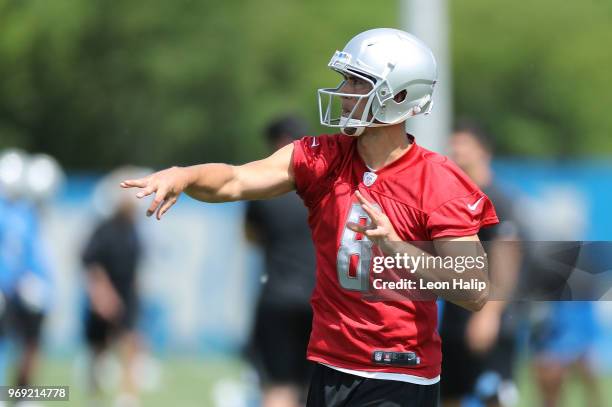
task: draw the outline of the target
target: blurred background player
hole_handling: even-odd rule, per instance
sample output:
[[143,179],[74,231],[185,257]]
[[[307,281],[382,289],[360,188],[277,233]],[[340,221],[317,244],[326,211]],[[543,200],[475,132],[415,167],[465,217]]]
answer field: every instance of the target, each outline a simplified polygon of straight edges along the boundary
[[[6,376],[6,372],[8,361],[8,346],[6,325],[7,313],[7,296],[10,285],[11,277],[9,267],[8,251],[5,249],[6,221],[7,217],[4,214],[8,214],[10,189],[14,182],[6,183],[11,178],[6,171],[10,168],[5,162],[7,158],[5,151],[0,157],[0,212],[4,215],[0,217],[0,385],[8,385]],[[0,400],[0,406],[5,407],[4,402]]]
[[[573,275],[587,269],[593,272],[600,269],[609,269],[610,259],[610,251],[598,245],[577,245],[578,242],[569,240],[583,234],[580,218],[584,215],[578,205],[570,205],[573,215],[559,217],[554,205],[564,206],[563,201],[572,202],[571,198],[556,193],[556,201],[545,206],[546,212],[539,212],[538,216],[548,225],[545,236],[538,235],[538,230],[531,231],[534,240],[546,238],[550,241],[535,246],[539,249],[529,251],[529,267],[525,284],[531,287],[543,286],[536,294],[545,301],[533,301],[529,303],[530,329],[530,341],[532,356],[531,364],[542,407],[556,407],[561,405],[564,389],[572,376],[582,388],[582,398],[579,404],[586,407],[596,407],[604,405],[598,378],[593,366],[592,354],[599,334],[599,327],[596,319],[594,302],[580,301],[575,296],[584,295],[583,289],[591,290],[595,287],[580,287],[580,280]],[[563,218],[563,223],[554,221]],[[595,296],[589,296],[585,298],[598,298]]]
[[442,338],[443,360],[441,387],[441,395],[444,406],[470,405],[475,406],[507,406],[516,404],[518,393],[513,379],[515,356],[515,320],[507,302],[516,284],[520,265],[520,251],[517,244],[499,242],[518,240],[518,228],[513,216],[512,203],[496,185],[491,167],[492,147],[487,135],[474,123],[464,120],[459,122],[450,139],[450,156],[482,190],[494,204],[500,221],[498,225],[483,229],[477,234],[487,249],[491,279],[496,288],[491,298],[496,300],[488,302],[480,312],[472,313],[449,302],[444,303],[440,332]]
[[[296,407],[302,405],[310,374],[311,364],[306,359],[306,352],[312,324],[312,312],[309,301],[315,282],[315,253],[307,221],[307,209],[295,192],[270,200],[249,201],[246,214],[246,234],[251,242],[261,245],[265,256],[265,267],[264,284],[259,298],[249,352],[250,357],[258,371],[262,385],[262,406],[267,407]],[[270,151],[275,151],[307,134],[307,125],[300,117],[286,116],[269,123],[266,132],[266,139]]]
[[521,231],[528,236],[529,245],[524,247],[525,269],[521,276],[519,290],[521,294],[530,300],[526,305],[525,313],[529,318],[530,363],[541,406],[554,407],[564,404],[569,382],[574,381],[582,391],[575,405],[595,407],[604,405],[600,380],[595,371],[593,353],[601,330],[596,316],[595,303],[587,300],[600,298],[595,293],[601,284],[587,279],[602,270],[610,270],[611,251],[603,245],[577,241],[584,238],[588,223],[584,220],[588,211],[581,199],[580,191],[562,186],[552,186],[538,200],[522,199],[520,204],[525,213],[521,220]]
[[575,374],[584,389],[583,407],[599,407],[604,405],[602,399],[597,377],[591,365],[590,356],[594,346],[597,333],[597,324],[595,318],[594,303],[586,301],[557,301],[553,302],[540,303],[534,306],[540,314],[540,320],[532,328],[531,342],[533,353],[533,360],[532,364],[543,407],[556,407],[561,405],[563,387],[567,382],[571,374]]
[[136,329],[138,314],[137,266],[141,258],[141,240],[137,231],[135,221],[136,200],[128,194],[109,190],[107,186],[112,185],[127,174],[136,174],[135,169],[123,168],[112,173],[101,182],[99,188],[107,192],[111,202],[107,203],[109,210],[108,217],[99,222],[88,242],[82,256],[83,262],[86,268],[87,307],[85,321],[85,332],[92,359],[90,375],[91,396],[95,399],[101,397],[102,381],[108,379],[103,377],[103,361],[107,351],[116,346],[121,360],[122,370],[122,392],[117,399],[117,406],[139,406],[136,383],[134,375],[135,365],[140,349],[140,339]]
[[11,384],[19,386],[32,385],[39,359],[41,331],[44,320],[51,306],[53,289],[53,279],[39,224],[40,212],[44,210],[45,203],[55,195],[63,180],[63,174],[60,167],[52,157],[41,154],[29,156],[19,150],[8,150],[0,156],[0,176],[4,200],[2,204],[2,220],[0,224],[0,249],[2,253],[1,267],[5,277],[3,283],[6,330],[14,341],[17,348],[15,354],[16,375]]
[[3,216],[0,216],[0,385],[10,385],[7,375],[7,369],[9,361],[8,352],[8,302],[14,291],[16,278],[22,266],[23,253],[25,246],[22,233],[17,230],[13,233],[9,232],[14,227],[13,223],[23,224],[17,216],[16,207],[21,204],[25,193],[24,178],[26,159],[25,153],[20,150],[11,149],[0,152],[0,212]]

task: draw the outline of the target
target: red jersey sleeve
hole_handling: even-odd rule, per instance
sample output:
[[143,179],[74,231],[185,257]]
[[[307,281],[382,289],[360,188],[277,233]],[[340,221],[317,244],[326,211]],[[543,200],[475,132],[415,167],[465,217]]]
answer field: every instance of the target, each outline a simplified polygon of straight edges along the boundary
[[467,196],[449,200],[430,213],[428,217],[427,226],[431,239],[452,236],[469,236],[478,233],[481,227],[494,224],[499,223],[495,210],[490,200],[485,194],[478,190]]
[[295,184],[298,195],[304,200],[305,204],[309,207],[316,203],[329,188],[326,181],[330,178],[330,172],[336,167],[343,155],[343,149],[342,136],[338,135],[323,135],[315,137],[307,136],[293,142],[294,146],[293,156],[292,160]]

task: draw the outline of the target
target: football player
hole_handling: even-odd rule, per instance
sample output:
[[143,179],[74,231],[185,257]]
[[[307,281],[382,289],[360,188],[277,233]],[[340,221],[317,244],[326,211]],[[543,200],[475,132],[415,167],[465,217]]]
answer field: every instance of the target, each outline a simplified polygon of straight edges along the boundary
[[[344,48],[333,55],[328,67],[343,75],[338,87],[318,91],[321,123],[341,130],[338,134],[304,137],[279,149],[268,158],[238,166],[214,163],[183,168],[173,167],[140,179],[125,180],[121,185],[125,188],[139,187],[138,197],[155,196],[146,213],[160,219],[183,193],[208,203],[271,198],[295,190],[306,205],[317,258],[316,284],[311,301],[314,317],[307,358],[316,363],[307,400],[307,406],[438,406],[441,355],[435,298],[421,301],[402,300],[370,301],[363,298],[370,290],[370,264],[375,249],[389,256],[401,255],[424,256],[423,251],[410,242],[432,241],[439,255],[444,256],[448,241],[479,243],[477,233],[481,227],[499,222],[493,207],[484,193],[455,165],[446,158],[418,145],[415,137],[404,132],[407,118],[430,111],[437,72],[435,59],[429,48],[414,36],[396,29],[383,28],[365,31],[352,38]],[[451,300],[475,312],[484,306],[489,291],[470,290],[464,298]],[[414,276],[429,281],[441,280],[440,274],[418,269]]]
[[18,150],[10,149],[0,154],[0,211],[3,215],[0,221],[0,290],[5,292],[4,302],[0,297],[0,320],[2,320],[2,308],[4,308],[4,318],[5,330],[14,340],[17,352],[13,352],[16,370],[13,385],[24,386],[32,385],[39,363],[43,322],[49,311],[53,300],[53,273],[49,263],[40,223],[42,203],[55,192],[61,178],[61,171],[58,164],[51,157],[43,155],[30,156]]
[[514,365],[516,357],[516,328],[519,323],[517,307],[509,300],[518,280],[521,261],[521,253],[519,241],[519,223],[515,218],[512,200],[499,188],[491,167],[493,148],[490,138],[478,124],[464,119],[457,124],[450,140],[450,156],[495,204],[500,224],[479,231],[480,240],[488,242],[488,251],[490,279],[497,288],[492,298],[480,312],[472,313],[454,304],[445,304],[440,329],[444,359],[441,395],[443,407],[460,406],[463,399],[475,400],[488,407],[516,405],[519,393],[514,382]]

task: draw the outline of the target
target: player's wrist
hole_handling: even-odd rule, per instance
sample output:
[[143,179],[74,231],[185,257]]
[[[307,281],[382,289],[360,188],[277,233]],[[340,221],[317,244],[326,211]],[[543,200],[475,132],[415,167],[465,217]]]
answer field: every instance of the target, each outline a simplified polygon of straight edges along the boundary
[[392,256],[400,252],[400,245],[403,243],[399,237],[396,235],[391,237],[380,240],[379,247],[383,253],[388,256]]
[[399,242],[403,241],[401,239],[394,230],[387,236],[387,240],[391,242]]
[[175,170],[179,175],[181,190],[186,191],[194,185],[196,184],[199,170],[198,170],[197,166],[184,167],[180,167],[176,166],[178,167],[174,167]]

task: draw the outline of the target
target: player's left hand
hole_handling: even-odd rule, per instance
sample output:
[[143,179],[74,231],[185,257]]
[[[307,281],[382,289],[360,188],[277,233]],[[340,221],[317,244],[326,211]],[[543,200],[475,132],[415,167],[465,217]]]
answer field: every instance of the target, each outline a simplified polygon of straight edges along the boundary
[[370,219],[370,223],[364,226],[353,222],[348,222],[347,227],[352,231],[363,234],[371,241],[380,247],[384,251],[387,243],[392,242],[397,242],[401,240],[394,229],[388,217],[379,209],[367,200],[365,198],[359,191],[356,191],[356,196],[365,212],[367,213]]

